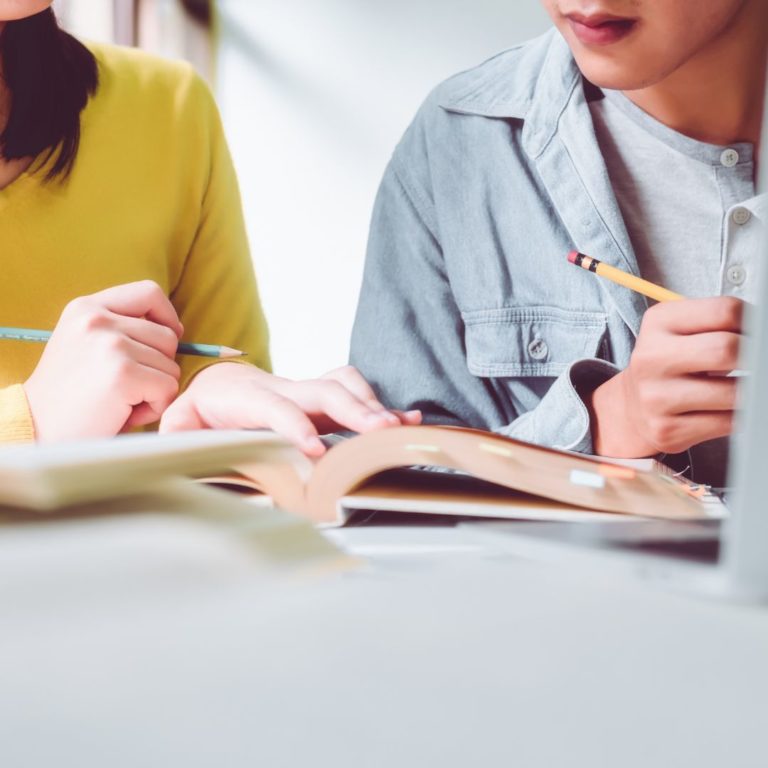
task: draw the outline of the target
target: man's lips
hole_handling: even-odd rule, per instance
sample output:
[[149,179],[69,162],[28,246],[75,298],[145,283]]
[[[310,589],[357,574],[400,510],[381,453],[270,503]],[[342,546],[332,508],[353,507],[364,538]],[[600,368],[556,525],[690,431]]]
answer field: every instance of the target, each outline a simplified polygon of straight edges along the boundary
[[601,14],[586,16],[573,12],[566,17],[576,37],[583,43],[587,45],[608,45],[619,41],[631,32],[637,24],[635,19],[624,18]]

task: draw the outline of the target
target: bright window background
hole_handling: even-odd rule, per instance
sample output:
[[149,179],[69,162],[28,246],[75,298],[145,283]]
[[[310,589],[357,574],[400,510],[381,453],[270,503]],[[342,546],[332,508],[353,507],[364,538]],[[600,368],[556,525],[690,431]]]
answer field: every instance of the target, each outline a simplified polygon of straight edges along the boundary
[[[218,0],[218,38],[212,78],[239,176],[254,262],[271,331],[273,362],[278,373],[299,377],[315,375],[345,362],[362,271],[369,219],[378,183],[392,150],[424,97],[437,83],[503,49],[543,32],[549,23],[537,0],[348,0]],[[191,44],[176,0],[142,0],[141,45],[164,55],[197,57],[200,68],[200,42],[193,35]],[[104,0],[57,0],[68,27],[92,39],[109,39],[114,33],[113,4]]]
[[361,276],[370,214],[379,180],[394,147],[425,95],[441,80],[547,28],[547,18],[536,0],[290,0],[219,0],[220,39],[216,85],[220,105],[240,178],[253,256],[270,325],[275,370],[286,375],[309,376],[346,362],[349,338]]

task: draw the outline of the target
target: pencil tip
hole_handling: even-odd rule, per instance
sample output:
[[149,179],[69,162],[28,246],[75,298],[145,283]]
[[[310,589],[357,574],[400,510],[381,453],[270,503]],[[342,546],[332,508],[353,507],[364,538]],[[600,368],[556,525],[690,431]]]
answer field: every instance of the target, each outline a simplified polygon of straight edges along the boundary
[[240,350],[224,346],[220,346],[219,351],[219,358],[230,358],[246,356],[247,353]]

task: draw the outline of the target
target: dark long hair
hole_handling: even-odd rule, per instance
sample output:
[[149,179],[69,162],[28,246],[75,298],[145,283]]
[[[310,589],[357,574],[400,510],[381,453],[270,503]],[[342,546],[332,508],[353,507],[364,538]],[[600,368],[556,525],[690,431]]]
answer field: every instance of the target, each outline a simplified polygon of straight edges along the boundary
[[98,69],[96,59],[86,47],[59,27],[53,11],[47,9],[31,17],[7,23],[0,37],[0,58],[2,62],[2,76],[10,96],[10,115],[0,138],[0,152],[7,160],[39,155],[47,151],[46,162],[56,156],[46,175],[47,180],[68,176],[74,163],[80,140],[80,114],[98,86]]

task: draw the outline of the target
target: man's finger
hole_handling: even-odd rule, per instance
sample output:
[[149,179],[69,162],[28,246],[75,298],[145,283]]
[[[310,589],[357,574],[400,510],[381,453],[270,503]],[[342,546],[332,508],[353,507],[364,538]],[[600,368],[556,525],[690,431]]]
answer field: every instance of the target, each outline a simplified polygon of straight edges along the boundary
[[658,373],[669,376],[714,372],[725,373],[738,368],[740,357],[740,344],[742,338],[741,334],[725,331],[701,333],[674,340],[674,354],[667,355],[665,359],[659,361]]
[[688,299],[680,301],[663,302],[652,307],[647,311],[644,320],[644,325],[675,334],[685,335],[724,331],[732,333],[742,333],[744,302],[733,297],[720,296],[700,299]]
[[729,435],[733,430],[734,411],[715,412],[702,412],[688,413],[676,418],[670,426],[664,429],[663,434],[651,435],[652,441],[661,452],[676,453],[685,450],[690,446]]

